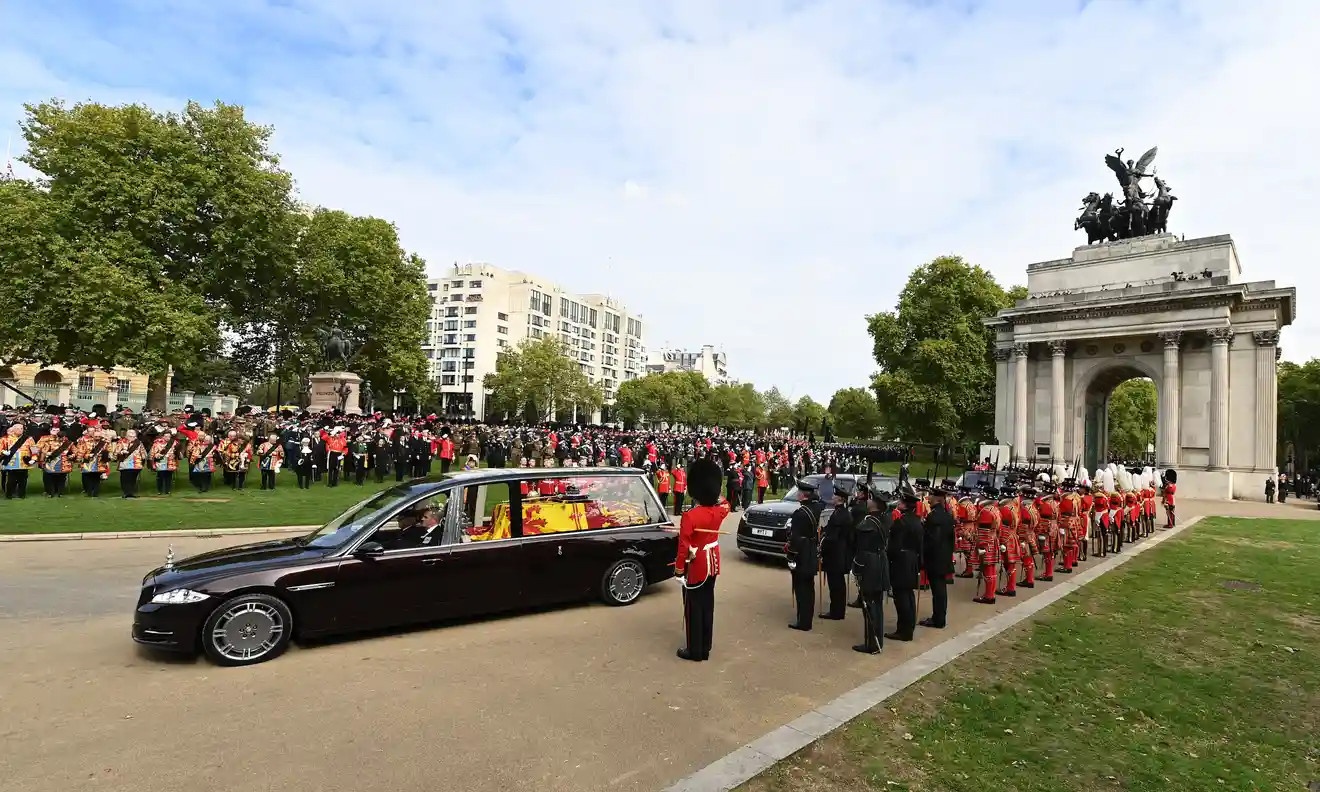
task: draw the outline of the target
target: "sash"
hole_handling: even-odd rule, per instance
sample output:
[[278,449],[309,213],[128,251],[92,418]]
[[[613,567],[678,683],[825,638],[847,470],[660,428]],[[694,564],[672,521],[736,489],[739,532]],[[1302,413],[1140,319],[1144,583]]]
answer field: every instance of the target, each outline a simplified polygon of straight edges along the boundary
[[208,460],[213,452],[216,444],[213,441],[201,454],[196,457],[192,464],[193,467],[196,472],[206,472],[204,471],[196,471],[197,467]]
[[124,453],[117,455],[117,459],[121,461],[130,457],[136,452],[138,448],[142,446],[142,442],[140,438],[134,441],[134,442]]
[[17,440],[0,459],[0,465],[8,465],[14,458],[18,452],[29,438],[24,434],[19,436]]
[[[88,461],[83,463],[84,467],[84,472],[100,472],[100,459],[107,441],[102,440],[93,450]],[[87,471],[86,467],[88,464],[96,466],[94,471]]]
[[[67,452],[73,441],[66,439],[62,446],[61,446],[52,454],[51,458],[57,460]],[[44,463],[42,467],[47,467]]]
[[240,470],[245,470],[250,462],[245,463],[243,459],[244,454],[248,453],[252,445],[252,440],[248,439],[240,449],[238,455],[238,459],[237,463]]
[[259,459],[259,463],[264,463],[273,455],[275,451],[279,449],[280,445],[276,442],[274,443],[270,443],[270,448],[265,453],[260,455]]

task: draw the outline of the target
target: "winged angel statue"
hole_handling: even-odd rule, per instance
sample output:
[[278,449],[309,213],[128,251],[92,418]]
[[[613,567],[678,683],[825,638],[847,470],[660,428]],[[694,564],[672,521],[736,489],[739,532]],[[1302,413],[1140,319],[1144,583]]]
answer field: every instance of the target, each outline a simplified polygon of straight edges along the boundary
[[[1122,159],[1123,147],[1104,157],[1105,163],[1114,173],[1119,183],[1123,198],[1120,204],[1115,205],[1112,192],[1101,196],[1094,191],[1083,199],[1082,213],[1075,222],[1075,229],[1086,229],[1089,244],[1124,239],[1167,232],[1168,215],[1175,199],[1168,184],[1158,177],[1152,166],[1159,147],[1153,147],[1135,161]],[[1141,179],[1152,178],[1157,189],[1153,195],[1142,190]]]

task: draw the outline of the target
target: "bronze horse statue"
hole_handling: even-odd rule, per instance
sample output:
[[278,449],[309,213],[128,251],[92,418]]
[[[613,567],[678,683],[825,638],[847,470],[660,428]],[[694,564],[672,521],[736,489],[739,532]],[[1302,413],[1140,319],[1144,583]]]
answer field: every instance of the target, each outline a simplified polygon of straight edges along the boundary
[[[1076,219],[1074,229],[1086,229],[1088,238],[1087,245],[1107,241],[1109,234],[1106,221],[1102,218],[1101,213],[1102,200],[1098,193],[1092,191],[1083,199],[1082,214]],[[1112,201],[1112,197],[1107,195],[1106,199]]]
[[341,366],[341,370],[346,370],[353,355],[353,346],[351,341],[343,337],[337,327],[328,331],[322,330],[317,333],[321,342],[323,359],[328,368],[337,364]]
[[1154,179],[1157,190],[1150,209],[1147,226],[1149,233],[1167,233],[1167,224],[1173,201],[1177,200],[1177,197],[1172,195],[1170,186],[1156,175]]

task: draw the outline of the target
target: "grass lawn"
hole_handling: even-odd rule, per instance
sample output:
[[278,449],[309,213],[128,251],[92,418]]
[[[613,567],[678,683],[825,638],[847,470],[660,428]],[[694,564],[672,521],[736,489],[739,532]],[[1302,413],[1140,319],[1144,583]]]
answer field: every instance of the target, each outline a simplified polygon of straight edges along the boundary
[[1215,519],[1206,521],[1047,609],[1040,616],[965,656],[741,787],[744,792],[829,792],[833,790],[1051,792],[1062,790],[1304,790],[1320,777],[1320,577],[1320,526],[1310,521]]
[[121,499],[117,473],[104,481],[100,498],[92,499],[82,496],[77,475],[71,476],[69,492],[64,498],[50,499],[43,496],[39,470],[30,475],[27,499],[0,501],[0,533],[12,534],[226,528],[322,524],[383,487],[395,484],[391,475],[384,485],[376,485],[370,478],[360,487],[349,482],[330,489],[324,479],[307,490],[298,490],[292,472],[280,473],[276,490],[261,492],[259,476],[249,475],[246,490],[234,491],[224,485],[218,472],[211,491],[201,495],[187,482],[187,473],[177,473],[172,496],[155,496],[154,477],[148,474],[139,485],[139,499]]

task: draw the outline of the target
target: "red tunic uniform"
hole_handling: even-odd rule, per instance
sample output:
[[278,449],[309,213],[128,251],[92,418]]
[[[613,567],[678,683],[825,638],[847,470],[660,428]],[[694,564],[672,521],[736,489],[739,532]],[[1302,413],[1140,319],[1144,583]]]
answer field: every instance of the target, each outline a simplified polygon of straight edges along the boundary
[[719,504],[715,506],[695,506],[684,514],[680,522],[678,552],[675,562],[675,574],[685,578],[689,587],[694,587],[719,574],[720,568],[719,530],[723,520],[729,513],[728,505]]
[[976,561],[979,565],[984,583],[982,590],[974,601],[990,604],[995,603],[997,586],[997,571],[1000,555],[999,533],[1000,529],[1000,513],[998,507],[992,500],[981,505],[977,513],[977,525],[974,550]]

